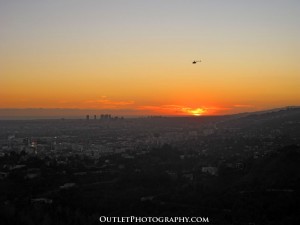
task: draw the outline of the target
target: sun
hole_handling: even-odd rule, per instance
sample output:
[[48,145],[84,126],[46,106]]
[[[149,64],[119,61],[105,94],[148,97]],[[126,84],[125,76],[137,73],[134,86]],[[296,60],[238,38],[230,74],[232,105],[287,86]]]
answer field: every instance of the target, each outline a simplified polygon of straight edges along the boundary
[[183,108],[182,111],[189,114],[196,116],[201,116],[206,110],[202,108],[194,108],[196,109],[190,108]]
[[198,109],[194,109],[190,111],[191,114],[195,116],[201,116],[205,111],[205,110],[201,108],[196,108]]

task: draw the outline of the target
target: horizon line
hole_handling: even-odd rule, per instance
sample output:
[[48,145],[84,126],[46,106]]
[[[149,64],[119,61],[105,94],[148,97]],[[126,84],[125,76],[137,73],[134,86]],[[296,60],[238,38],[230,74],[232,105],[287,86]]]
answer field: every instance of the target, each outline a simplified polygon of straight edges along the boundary
[[[0,115],[0,121],[9,120],[59,120],[63,119],[76,120],[86,120],[87,115],[91,116],[89,120],[91,121],[95,120],[92,116],[97,115],[96,120],[100,120],[99,115],[108,114],[112,115],[112,118],[118,117],[119,118],[135,119],[144,118],[194,118],[209,117],[230,116],[244,114],[249,114],[262,113],[272,111],[276,111],[292,109],[300,109],[300,106],[284,106],[282,107],[270,108],[262,110],[252,111],[247,111],[235,113],[221,114],[215,114],[211,115],[207,114],[201,115],[188,115],[160,114],[146,114],[140,115],[132,114],[122,115],[122,113],[118,112],[114,115],[113,112],[109,112],[97,114],[91,113],[87,113],[80,115]],[[87,110],[103,111],[105,109],[81,108],[0,108],[0,111],[11,110],[76,110],[80,111]],[[107,109],[107,111],[113,111],[113,109]]]

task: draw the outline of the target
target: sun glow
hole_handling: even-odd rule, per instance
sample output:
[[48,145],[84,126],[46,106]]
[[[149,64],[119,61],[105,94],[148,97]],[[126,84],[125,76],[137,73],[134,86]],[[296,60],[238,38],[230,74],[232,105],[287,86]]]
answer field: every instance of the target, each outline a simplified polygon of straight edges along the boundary
[[201,116],[204,112],[205,114],[206,110],[202,108],[198,108],[194,109],[190,108],[183,108],[182,111],[195,116]]

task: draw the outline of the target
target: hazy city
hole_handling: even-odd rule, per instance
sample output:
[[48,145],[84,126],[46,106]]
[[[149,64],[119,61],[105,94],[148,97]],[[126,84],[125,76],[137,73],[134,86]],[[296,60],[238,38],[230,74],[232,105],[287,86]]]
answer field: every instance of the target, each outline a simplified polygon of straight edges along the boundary
[[300,169],[299,165],[300,155],[300,107],[289,107],[272,111],[226,116],[188,117],[151,117],[126,119],[107,115],[90,115],[77,120],[68,119],[46,120],[0,121],[1,208],[1,220],[8,224],[97,224],[100,215],[121,216],[202,216],[209,219],[211,224],[296,224],[299,220],[299,201]]

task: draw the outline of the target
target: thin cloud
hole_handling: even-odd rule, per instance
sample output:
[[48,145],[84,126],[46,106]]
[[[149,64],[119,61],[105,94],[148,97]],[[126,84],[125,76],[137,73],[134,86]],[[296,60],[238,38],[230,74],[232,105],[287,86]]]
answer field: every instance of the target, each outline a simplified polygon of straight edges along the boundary
[[251,108],[256,107],[254,105],[242,104],[238,104],[234,105],[234,107],[239,108]]
[[84,104],[91,107],[100,108],[114,108],[112,109],[119,108],[124,108],[125,106],[127,107],[131,105],[134,105],[135,102],[133,101],[117,101],[109,99],[105,96],[101,96],[101,98],[100,99],[88,100],[84,102]]

